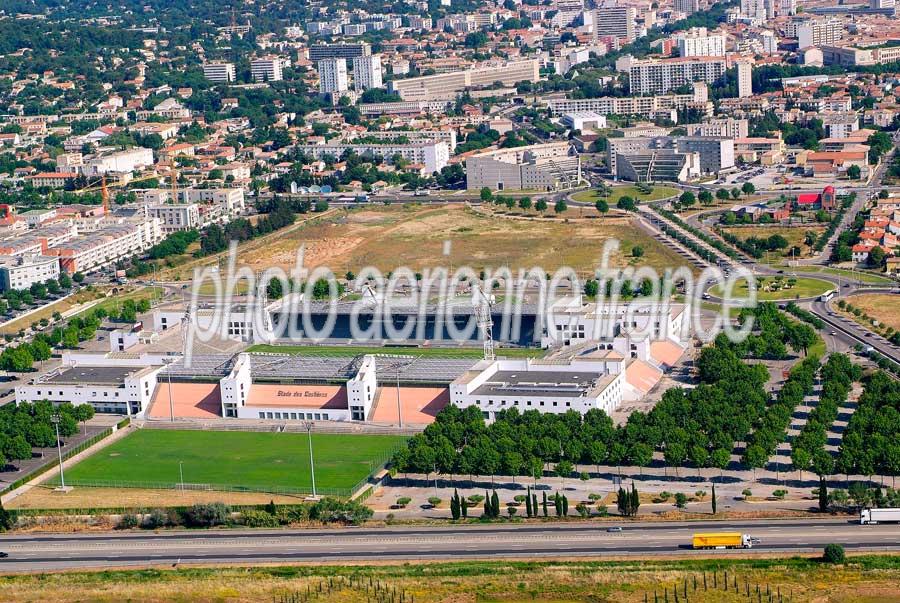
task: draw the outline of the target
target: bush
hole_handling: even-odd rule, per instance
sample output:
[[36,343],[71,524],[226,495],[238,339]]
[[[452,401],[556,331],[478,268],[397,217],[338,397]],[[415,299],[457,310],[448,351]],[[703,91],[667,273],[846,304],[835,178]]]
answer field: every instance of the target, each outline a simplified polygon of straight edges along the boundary
[[787,494],[787,490],[782,489],[778,489],[778,490],[773,491],[773,496],[776,498],[780,499],[784,499]]
[[823,558],[826,563],[843,563],[845,559],[845,552],[843,546],[839,544],[832,543],[825,546]]
[[405,507],[407,505],[411,502],[411,498],[409,497],[401,497],[396,500],[396,504],[401,507]]
[[742,491],[742,495],[746,498],[748,498],[752,496],[752,491],[749,489],[745,489]]
[[310,519],[320,521],[323,523],[341,523],[357,525],[370,518],[373,513],[372,509],[363,505],[356,501],[348,501],[344,502],[333,498],[324,498],[311,506],[309,514]]
[[142,527],[146,529],[156,529],[166,527],[169,523],[169,518],[166,511],[162,509],[156,508],[151,510],[149,514],[143,519]]
[[428,501],[431,506],[436,508],[437,507],[441,504],[442,500],[438,497],[433,496],[428,498]]
[[263,510],[247,510],[242,515],[243,521],[246,526],[255,528],[279,527],[279,522],[275,515]]
[[135,514],[125,514],[121,516],[121,517],[116,527],[123,530],[136,528],[139,524],[139,520]]
[[184,512],[184,524],[188,527],[212,527],[225,524],[229,521],[230,509],[223,503],[211,503],[207,504],[195,504]]

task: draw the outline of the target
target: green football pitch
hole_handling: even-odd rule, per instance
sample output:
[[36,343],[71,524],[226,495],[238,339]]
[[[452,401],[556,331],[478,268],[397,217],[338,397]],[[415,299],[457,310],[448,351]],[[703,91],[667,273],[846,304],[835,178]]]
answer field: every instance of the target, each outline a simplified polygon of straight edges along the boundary
[[[294,433],[187,431],[142,429],[105,448],[65,472],[67,484],[87,486],[177,488],[183,482],[187,487],[218,486],[228,489],[297,492],[311,492],[310,452],[307,435]],[[387,460],[406,438],[399,436],[312,433],[312,443],[317,491],[321,494],[345,495]]]

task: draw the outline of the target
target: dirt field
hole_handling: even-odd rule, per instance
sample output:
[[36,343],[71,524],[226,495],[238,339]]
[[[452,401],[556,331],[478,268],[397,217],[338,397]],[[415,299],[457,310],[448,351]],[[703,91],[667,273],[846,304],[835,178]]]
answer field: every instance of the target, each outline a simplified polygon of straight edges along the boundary
[[853,305],[861,309],[864,313],[896,330],[900,330],[900,296],[888,294],[865,294],[861,295],[854,295],[846,300]]
[[[455,206],[426,207],[414,206],[390,206],[344,211],[296,230],[265,248],[248,250],[241,259],[256,270],[278,265],[289,270],[294,264],[297,249],[302,242],[306,244],[305,263],[306,267],[327,266],[338,275],[372,265],[386,272],[405,265],[415,270],[431,267],[468,265],[477,271],[484,267],[508,265],[512,268],[539,266],[551,271],[565,264],[581,271],[593,269],[599,258],[604,241],[613,237],[619,237],[622,253],[612,259],[622,267],[633,260],[628,256],[635,245],[641,246],[645,253],[640,262],[655,266],[680,266],[683,261],[630,223],[628,218],[579,218],[577,210],[570,210],[568,219],[507,217],[490,213],[491,209],[479,210]],[[443,254],[445,241],[450,241],[450,256]]]
[[297,503],[302,497],[243,492],[225,492],[162,490],[95,488],[78,487],[65,494],[54,492],[51,487],[36,487],[5,505],[9,509],[37,509],[146,507],[150,508],[164,504],[164,506],[179,506],[200,503],[223,502],[230,504],[264,504],[273,500],[277,503]]
[[[678,588],[681,601],[703,603],[773,601],[797,603],[885,603],[898,600],[899,573],[892,558],[850,558],[845,566],[833,566],[806,559],[740,561],[719,556],[717,561],[570,561],[511,561],[377,565],[359,567],[318,565],[239,568],[161,568],[154,570],[9,576],[0,583],[0,598],[4,601],[81,601],[114,602],[129,600],[147,602],[178,601],[227,602],[313,600],[325,603],[360,603],[369,601],[401,601],[461,603],[490,602],[501,603],[550,602],[635,603],[646,601],[676,601],[673,588]],[[389,596],[370,597],[376,586]],[[307,600],[307,589],[314,595]]]

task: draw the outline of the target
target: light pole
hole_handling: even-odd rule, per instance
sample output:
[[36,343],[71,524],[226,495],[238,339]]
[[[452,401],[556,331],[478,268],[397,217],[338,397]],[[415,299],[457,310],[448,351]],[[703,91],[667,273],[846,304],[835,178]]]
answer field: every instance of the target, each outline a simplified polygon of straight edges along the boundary
[[172,390],[171,369],[172,363],[175,361],[173,360],[166,366],[166,370],[168,383],[168,392],[170,411],[170,421],[173,422],[175,421],[174,412],[174,402]]
[[180,486],[181,491],[183,494],[184,490],[184,486],[183,469],[183,461],[179,461]]
[[56,413],[52,415],[51,420],[55,427],[57,448],[58,450],[58,456],[60,472],[61,486],[61,490],[65,491],[66,487],[64,477],[64,470],[61,452],[61,448],[59,430],[60,415]]
[[313,421],[307,421],[303,422],[308,434],[308,439],[310,459],[312,490],[313,497],[317,498],[316,486],[315,483],[314,466],[313,451],[311,437],[311,432],[314,425]]

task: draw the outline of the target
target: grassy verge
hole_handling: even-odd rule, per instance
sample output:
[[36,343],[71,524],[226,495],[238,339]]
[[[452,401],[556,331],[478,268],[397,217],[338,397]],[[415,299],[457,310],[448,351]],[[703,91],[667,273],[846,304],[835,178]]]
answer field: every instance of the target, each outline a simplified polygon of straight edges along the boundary
[[[431,348],[404,346],[387,346],[383,347],[375,346],[305,346],[256,344],[246,350],[252,352],[334,357],[350,357],[362,354],[398,354],[436,358],[465,358],[478,359],[482,358],[484,353],[482,348],[445,348],[437,347]],[[530,348],[496,348],[496,355],[514,358],[526,358],[541,357],[545,354],[545,350]]]
[[607,196],[598,195],[597,189],[591,189],[575,193],[571,196],[574,201],[593,203],[602,198],[607,200],[610,206],[614,206],[622,196],[629,196],[639,202],[656,201],[681,194],[679,190],[671,187],[661,186],[653,186],[651,192],[647,194],[640,192],[635,186],[627,185],[613,187],[611,193]]
[[[761,284],[757,289],[757,300],[762,301],[788,301],[793,299],[815,297],[835,287],[831,283],[817,279],[800,277],[784,277],[780,282],[782,287],[777,289],[776,278],[760,278]],[[733,289],[734,296],[745,297],[748,292],[747,282],[740,280]],[[710,290],[711,295],[718,297],[723,295],[722,285],[717,285]],[[787,285],[789,280],[797,281],[791,286]]]
[[757,585],[766,601],[768,591],[778,600],[797,602],[826,601],[837,603],[878,603],[896,601],[897,585],[900,580],[900,556],[865,556],[849,558],[843,565],[827,565],[809,558],[773,559],[736,559],[730,558],[659,561],[479,561],[403,564],[278,566],[242,568],[203,568],[123,570],[6,576],[0,583],[0,597],[5,601],[128,601],[251,601],[306,600],[307,589],[314,593],[314,601],[355,603],[374,600],[366,594],[376,588],[393,592],[395,599],[425,603],[443,601],[522,602],[560,603],[564,601],[638,603],[668,593],[668,600],[674,601],[673,589],[688,590],[688,600],[703,603],[757,600]]

